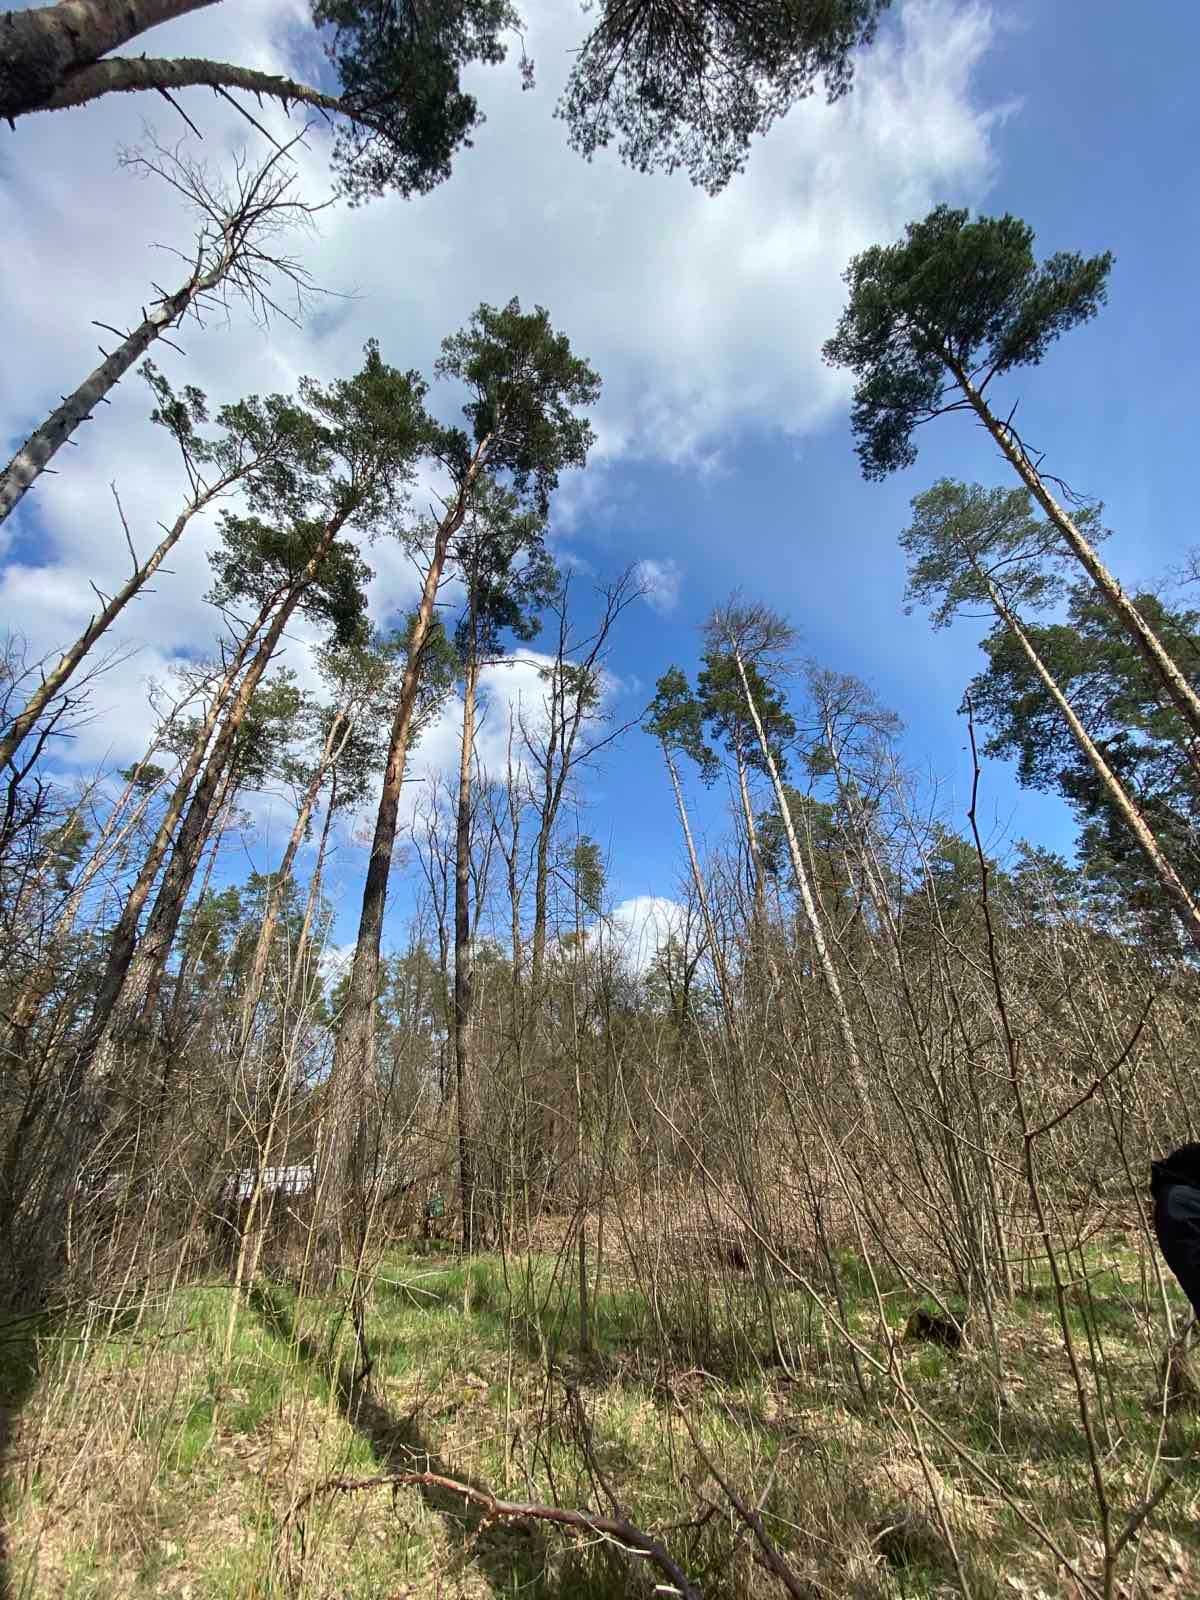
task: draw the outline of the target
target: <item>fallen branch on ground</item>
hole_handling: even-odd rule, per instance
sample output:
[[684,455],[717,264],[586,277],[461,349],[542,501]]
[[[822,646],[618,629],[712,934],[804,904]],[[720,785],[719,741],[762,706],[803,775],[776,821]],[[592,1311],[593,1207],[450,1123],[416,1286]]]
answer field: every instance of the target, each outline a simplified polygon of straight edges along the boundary
[[550,1505],[504,1501],[485,1490],[433,1472],[397,1471],[363,1479],[333,1478],[308,1490],[292,1507],[284,1524],[297,1523],[305,1509],[315,1500],[326,1495],[354,1493],[378,1487],[415,1487],[439,1489],[458,1495],[484,1510],[484,1522],[497,1518],[547,1521],[610,1541],[629,1555],[649,1560],[667,1579],[673,1592],[685,1600],[703,1600],[701,1592],[658,1541],[622,1518],[605,1517]]

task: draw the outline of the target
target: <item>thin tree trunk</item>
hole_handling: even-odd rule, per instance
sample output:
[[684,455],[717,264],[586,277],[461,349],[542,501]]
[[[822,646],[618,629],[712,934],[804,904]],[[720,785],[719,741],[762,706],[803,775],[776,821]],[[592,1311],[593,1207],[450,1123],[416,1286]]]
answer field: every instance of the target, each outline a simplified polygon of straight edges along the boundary
[[464,520],[474,483],[485,463],[492,440],[490,433],[479,444],[451,509],[439,527],[409,644],[408,658],[392,727],[373,841],[365,882],[354,958],[335,1053],[332,1079],[339,1084],[348,1079],[347,1090],[352,1100],[358,1084],[365,1082],[372,1056],[374,1012],[388,880],[398,825],[399,803],[421,677],[421,657],[431,622],[450,542]]
[[176,839],[144,934],[138,945],[92,1060],[92,1075],[101,1080],[113,1066],[117,1041],[143,1012],[147,996],[160,979],[213,819],[215,803],[233,757],[236,740],[249,707],[287,626],[350,512],[346,506],[327,523],[316,549],[280,605],[234,695]]
[[[1061,534],[1182,717],[1195,738],[1200,738],[1200,697],[1144,617],[1129,598],[1065,508],[1058,503],[1009,427],[996,417],[963,368],[955,362],[947,362],[969,404],[1031,494]],[[1200,753],[1192,746],[1187,751],[1192,768],[1200,774]]]
[[139,777],[160,741],[156,738],[116,801],[88,860],[63,905],[41,958],[27,976],[8,1017],[9,1045],[14,1054],[24,1055],[28,1033],[53,985],[58,967],[87,890],[110,860],[117,855],[148,809],[155,790],[149,789],[119,829],[115,824],[128,803]]
[[753,880],[752,887],[755,933],[760,938],[765,924],[765,904],[764,881],[758,835],[749,792],[747,766],[741,747],[736,750],[736,762],[740,797],[747,837],[747,843]]
[[471,1046],[473,997],[470,869],[472,794],[471,774],[475,740],[477,665],[472,637],[471,654],[464,671],[463,714],[456,826],[454,1026],[462,1249],[471,1254],[475,1247],[474,1187],[475,1171],[469,1097],[472,1079]]
[[[710,910],[705,883],[702,876],[678,773],[668,743],[662,740],[662,749],[672,786],[694,883],[717,978],[727,1024],[732,1029],[735,1018],[735,1011],[723,952],[717,940],[715,925]],[[685,948],[684,959],[686,964],[687,953]]]
[[790,857],[813,943],[847,1053],[849,1076],[864,1119],[869,1128],[874,1122],[862,1058],[838,976],[825,937],[809,877],[803,861],[785,790],[751,690],[740,651],[734,648],[732,652],[756,734],[775,793],[788,844]]
[[897,982],[901,978],[898,936],[884,884],[879,876],[868,833],[869,825],[845,781],[831,723],[826,718],[824,731],[839,800],[846,812],[867,898],[871,904],[881,936],[886,959]]
[[211,738],[252,645],[264,625],[274,601],[264,605],[239,644],[218,685],[163,816],[109,941],[105,966],[98,988],[83,1055],[87,1059],[106,1030],[126,979],[136,947],[139,920],[191,794],[192,787],[201,770]]
[[283,857],[267,894],[249,975],[246,981],[240,1020],[239,1055],[246,1050],[263,987],[268,963],[285,891],[291,879],[295,858],[307,832],[312,812],[331,766],[339,759],[353,725],[344,712],[338,710],[331,722],[321,754],[305,792]]
[[[44,678],[0,740],[0,769],[7,765],[49,703],[68,682],[83,659],[128,603],[154,574],[182,535],[189,521],[222,492],[232,479],[226,477],[193,498],[145,563],[139,565],[126,583],[90,620],[84,631],[61,656],[57,664]],[[3,490],[0,486],[0,522],[3,518]]]
[[1034,671],[1059,710],[1082,751],[1126,825],[1138,843],[1168,899],[1179,916],[1193,944],[1200,948],[1200,910],[1158,844],[1157,840],[1122,784],[1090,737],[1069,701],[1040,657],[1017,617],[1009,608],[994,585],[988,582],[992,603],[1018,643]]
[[[247,67],[200,58],[156,58],[121,56],[101,59],[71,71],[52,92],[34,104],[18,107],[14,114],[68,109],[90,103],[110,93],[148,91],[168,93],[194,87],[243,92],[279,100],[287,110],[299,103],[320,111],[344,115],[369,128],[381,126],[369,108],[363,109],[296,80]],[[0,117],[8,115],[0,99]]]
[[[185,1006],[193,975],[206,947],[197,940],[183,950],[175,981],[167,1032],[171,1056],[180,1054],[179,1039]],[[216,821],[209,837],[211,841],[195,904],[201,907],[209,892],[224,833],[228,825],[236,793],[234,774],[231,768],[227,773],[214,809]],[[147,995],[145,1009],[147,1015],[152,1015],[161,987],[162,973]]]
[[[163,297],[85,380],[29,436],[0,475],[0,524],[6,519],[58,451],[158,337],[177,323],[197,298],[218,284],[233,264],[237,248],[227,236],[215,262],[202,272],[199,261],[187,281],[173,293]],[[101,633],[145,579],[136,576],[102,614]],[[154,571],[183,530],[191,510],[155,554],[150,571]]]
[[335,764],[331,774],[330,791],[316,861],[310,881],[305,907],[297,942],[292,980],[289,985],[289,1000],[295,994],[297,985],[304,982],[313,923],[315,919],[332,821],[337,805],[338,770]]

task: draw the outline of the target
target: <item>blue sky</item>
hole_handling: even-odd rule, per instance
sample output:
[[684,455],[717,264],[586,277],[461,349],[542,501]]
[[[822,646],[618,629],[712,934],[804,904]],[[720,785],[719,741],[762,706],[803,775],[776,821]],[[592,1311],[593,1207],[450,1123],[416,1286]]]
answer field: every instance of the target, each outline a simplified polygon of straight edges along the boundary
[[[1180,9],[1170,52],[1156,30],[1131,28],[1127,5],[1104,4],[1014,7],[979,65],[975,91],[982,103],[1014,102],[993,130],[994,175],[977,209],[1023,216],[1037,231],[1039,254],[1062,248],[1116,253],[1109,304],[1094,323],[1064,340],[1042,367],[1016,375],[1004,393],[1018,399],[1029,439],[1047,451],[1046,468],[1104,502],[1112,535],[1105,557],[1126,583],[1155,579],[1195,543],[1190,486],[1194,352],[1200,342],[1200,301],[1195,294],[1200,110],[1191,67],[1200,43],[1200,19]],[[822,663],[864,677],[907,724],[902,746],[911,763],[944,779],[944,809],[961,827],[970,772],[962,719],[954,714],[967,680],[982,662],[970,621],[934,635],[922,614],[903,615],[904,563],[896,542],[912,497],[941,474],[1007,484],[1009,471],[974,424],[962,417],[942,418],[924,429],[917,465],[880,485],[861,480],[845,413],[793,448],[764,428],[747,429],[729,452],[737,467],[706,481],[664,466],[636,474],[647,516],[688,573],[682,603],[671,619],[642,617],[638,645],[647,663],[696,662],[696,618],[738,584],[783,611],[802,631],[805,648]],[[986,765],[983,811],[997,838],[1025,836],[1070,855],[1075,834],[1068,809],[1055,798],[1019,789],[1007,764]],[[633,806],[611,831],[612,856],[622,878],[639,851],[650,874],[670,802],[663,783],[660,806]],[[608,762],[607,794],[636,781],[647,755],[639,740]],[[718,827],[719,793],[704,810]]]
[[[447,185],[421,201],[332,210],[303,252],[321,282],[343,293],[304,328],[253,329],[240,312],[184,334],[187,360],[162,363],[221,398],[350,370],[365,337],[377,335],[389,360],[429,370],[438,343],[483,299],[541,301],[606,379],[596,456],[583,481],[566,485],[555,519],[564,548],[601,578],[642,559],[673,567],[679,583],[673,608],[634,607],[619,625],[611,665],[623,686],[613,713],[631,717],[672,661],[694,669],[702,618],[736,586],[787,614],[821,664],[858,674],[904,719],[907,761],[938,778],[945,817],[961,824],[968,771],[958,702],[979,657],[970,623],[934,636],[923,616],[903,616],[904,569],[896,542],[911,496],[941,474],[1003,483],[1004,466],[965,418],[942,419],[927,429],[917,467],[880,485],[860,480],[847,424],[847,384],[818,360],[843,298],[839,278],[850,255],[942,201],[1026,217],[1042,249],[1115,250],[1109,307],[1012,386],[1029,439],[1046,450],[1049,469],[1107,502],[1110,562],[1127,583],[1157,575],[1194,542],[1186,482],[1195,321],[1197,18],[1177,8],[1167,49],[1162,31],[1133,27],[1119,2],[999,5],[955,0],[899,0],[848,101],[802,105],[752,153],[749,170],[716,202],[690,190],[684,178],[638,178],[604,155],[589,167],[565,151],[550,109],[577,23],[542,0],[528,18],[540,89],[522,96],[513,70],[480,78],[489,121]],[[0,201],[7,223],[0,286],[11,341],[0,377],[0,428],[12,443],[94,359],[92,318],[121,323],[171,267],[152,247],[190,237],[172,197],[115,170],[113,155],[151,114],[165,137],[162,112],[121,97],[79,113],[28,120],[0,141]],[[149,530],[179,496],[176,470],[145,424],[145,400],[128,381],[55,479],[37,486],[0,545],[0,608],[38,651],[61,644],[87,615],[90,578],[105,585],[123,564],[106,484],[115,477],[136,530]],[[211,639],[204,535],[195,536],[119,634],[137,656],[98,686],[98,715],[72,752],[80,768],[135,755],[145,727],[145,681]],[[672,894],[681,857],[670,795],[654,746],[632,733],[587,786],[580,822],[610,853],[613,899]],[[299,0],[228,0],[156,34],[162,53],[223,55],[283,67]],[[1055,799],[1022,793],[1003,766],[986,771],[984,809],[990,830],[1070,850],[1070,817]],[[338,940],[352,938],[365,852],[344,840],[331,881],[339,899]],[[394,553],[376,549],[372,606],[382,619],[407,604],[411,579]],[[203,100],[206,158],[226,160],[247,128]],[[247,848],[258,866],[269,866],[283,811],[266,803]],[[418,785],[453,751],[452,716],[413,766]],[[300,168],[306,192],[318,193],[326,170],[319,134]],[[694,795],[710,838],[722,828],[722,795]],[[394,937],[410,905],[409,880],[398,872],[391,897]]]

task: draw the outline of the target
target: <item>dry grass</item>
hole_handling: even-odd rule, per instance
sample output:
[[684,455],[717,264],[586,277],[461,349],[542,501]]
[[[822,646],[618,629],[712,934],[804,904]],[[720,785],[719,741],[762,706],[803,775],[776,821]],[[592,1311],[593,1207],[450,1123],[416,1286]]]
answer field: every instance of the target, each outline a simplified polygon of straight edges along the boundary
[[[8,1600],[26,1596],[372,1597],[528,1595],[533,1600],[651,1594],[651,1575],[612,1549],[529,1524],[489,1524],[452,1495],[386,1487],[330,1496],[313,1505],[299,1530],[288,1515],[304,1492],[325,1481],[426,1468],[515,1497],[603,1509],[607,1484],[633,1520],[661,1535],[708,1597],[758,1597],[779,1593],[689,1442],[679,1405],[719,1471],[761,1509],[767,1528],[813,1595],[883,1600],[962,1593],[1059,1596],[1077,1592],[1020,1516],[1037,1518],[1084,1573],[1094,1570],[1095,1513],[1071,1385],[1048,1296],[1031,1292],[1010,1307],[995,1343],[894,1345],[906,1388],[958,1448],[924,1425],[920,1450],[896,1386],[873,1373],[865,1397],[855,1383],[844,1343],[801,1292],[779,1295],[770,1338],[744,1274],[732,1273],[655,1305],[619,1281],[608,1281],[593,1311],[593,1351],[579,1349],[577,1311],[560,1259],[544,1255],[471,1263],[397,1255],[383,1265],[369,1318],[378,1363],[368,1394],[348,1388],[349,1332],[335,1300],[299,1302],[281,1285],[260,1284],[242,1313],[232,1363],[219,1368],[230,1291],[222,1287],[182,1289],[168,1299],[56,1328],[11,1329],[4,1367],[14,1425],[7,1461]],[[1097,1259],[1072,1315],[1093,1334],[1110,1492],[1122,1516],[1144,1496],[1155,1451],[1169,1461],[1190,1444],[1189,1422],[1155,1404],[1155,1327],[1127,1290],[1137,1273],[1114,1246]],[[1122,1594],[1184,1599],[1200,1592],[1199,1475],[1166,1499],[1125,1563]],[[851,1309],[855,1340],[885,1357],[874,1298],[862,1291]],[[893,1336],[914,1307],[891,1287],[886,1303]],[[587,1448],[564,1395],[577,1387],[589,1422]],[[990,1485],[966,1466],[964,1451],[993,1477]],[[709,1342],[705,1362],[690,1358],[701,1333]],[[783,1332],[791,1358],[781,1366],[774,1342]]]

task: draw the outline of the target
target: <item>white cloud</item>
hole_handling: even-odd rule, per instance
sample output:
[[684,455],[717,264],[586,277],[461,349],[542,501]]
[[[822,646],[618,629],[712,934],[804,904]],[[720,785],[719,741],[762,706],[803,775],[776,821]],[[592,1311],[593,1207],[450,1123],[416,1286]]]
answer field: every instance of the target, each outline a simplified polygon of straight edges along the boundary
[[677,562],[672,559],[660,560],[647,558],[638,562],[635,569],[635,581],[640,588],[647,603],[656,611],[666,616],[675,610],[679,602],[682,574]]
[[[386,359],[429,372],[441,338],[462,324],[480,300],[541,302],[604,377],[594,472],[564,484],[562,522],[577,537],[607,494],[617,512],[629,497],[618,466],[629,457],[726,465],[741,428],[769,426],[797,436],[825,422],[846,399],[846,378],[821,365],[818,350],[842,303],[841,271],[849,256],[945,196],[978,198],[990,180],[992,112],[974,103],[970,80],[994,33],[987,5],[907,0],[861,63],[854,93],[833,107],[811,99],[754,146],[747,173],[712,200],[676,177],[631,174],[604,152],[588,167],[569,151],[552,111],[580,26],[570,7],[533,0],[525,36],[540,71],[537,92],[523,95],[515,65],[474,74],[488,120],[447,185],[416,202],[386,201],[323,212],[317,237],[295,245],[318,281],[350,297],[325,300],[305,327],[255,327],[243,310],[179,332],[186,359],[159,347],[152,355],[179,382],[196,382],[217,401],[292,386],[303,371],[325,379],[353,370],[365,339],[378,335]],[[192,225],[167,187],[115,168],[115,147],[137,141],[141,117],[152,115],[164,139],[186,134],[168,107],[145,96],[114,96],[78,111],[25,118],[3,136],[0,194],[6,220],[0,275],[6,346],[0,377],[0,445],[13,446],[97,360],[92,319],[127,327],[158,284],[172,284],[182,268],[161,246],[187,249]],[[91,581],[109,593],[124,577],[128,559],[108,485],[116,481],[137,547],[144,552],[181,503],[185,487],[169,439],[147,424],[148,395],[131,375],[34,488],[5,532],[11,546],[0,576],[0,613],[38,655],[62,647],[92,611]],[[183,656],[210,650],[218,619],[203,604],[215,519],[191,526],[152,588],[127,610],[111,641],[139,652],[96,682],[94,718],[73,747],[80,762],[134,757],[147,737],[144,680]],[[305,36],[302,0],[241,0],[195,12],[155,32],[156,50],[244,61],[277,72],[290,68],[285,43]],[[215,166],[255,133],[225,102],[195,93],[182,101],[206,136],[200,152]],[[397,545],[365,551],[376,572],[371,614],[382,621],[412,598],[416,578]],[[307,196],[328,192],[327,134],[317,127],[298,161]],[[444,768],[454,745],[453,723],[428,732],[413,770]],[[645,561],[659,609],[674,605],[680,576],[671,562]],[[609,530],[603,564],[620,565],[634,554]],[[485,763],[498,759],[499,713],[484,731]],[[289,127],[276,107],[253,113],[277,132]],[[300,668],[305,634],[297,627],[287,661]]]
[[619,902],[604,920],[603,935],[610,950],[615,949],[632,969],[639,973],[645,973],[651,965],[658,951],[672,936],[679,937],[685,923],[685,909],[681,904],[667,897],[643,894]]

